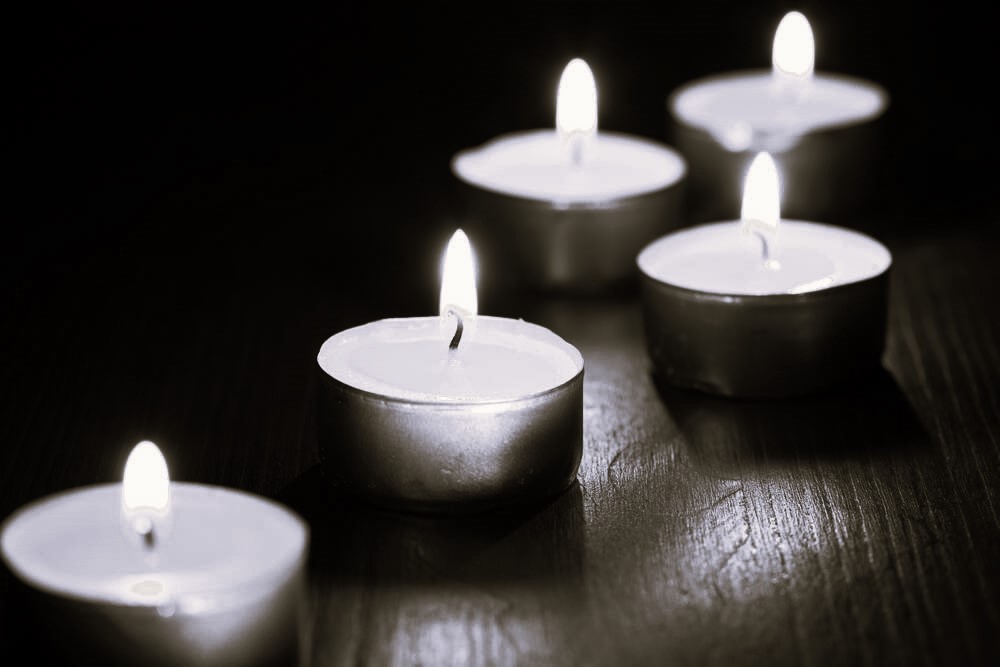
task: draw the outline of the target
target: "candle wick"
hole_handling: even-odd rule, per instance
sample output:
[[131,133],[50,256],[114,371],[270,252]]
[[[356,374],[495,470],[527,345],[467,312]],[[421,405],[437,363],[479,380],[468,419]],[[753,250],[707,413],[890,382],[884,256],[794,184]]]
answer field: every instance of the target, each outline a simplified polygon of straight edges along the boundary
[[148,517],[140,516],[133,522],[133,527],[137,534],[141,537],[144,547],[151,550],[155,547],[156,539],[154,526],[152,522]]
[[773,257],[773,250],[772,246],[769,242],[766,234],[763,230],[753,229],[752,233],[759,238],[761,245],[761,249],[764,268],[770,271],[780,271],[782,267],[781,261]]
[[762,258],[766,264],[771,258],[770,247],[768,241],[765,235],[762,231],[758,230],[753,230],[753,232],[760,240],[761,244]]
[[447,312],[455,317],[457,322],[456,331],[449,344],[449,350],[457,350],[462,338],[464,330],[464,322],[462,317],[456,308],[450,308]]
[[580,132],[574,132],[569,137],[571,161],[574,166],[579,167],[583,162],[583,158],[585,138]]

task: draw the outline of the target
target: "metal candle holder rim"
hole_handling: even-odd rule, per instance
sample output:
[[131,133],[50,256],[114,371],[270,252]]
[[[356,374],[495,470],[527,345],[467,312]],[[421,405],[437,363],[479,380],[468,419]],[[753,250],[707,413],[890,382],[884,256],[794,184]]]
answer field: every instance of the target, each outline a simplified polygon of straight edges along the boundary
[[[310,532],[309,526],[299,514],[280,503],[268,498],[232,487],[170,480],[170,485],[188,488],[203,487],[198,490],[221,491],[242,496],[249,500],[262,503],[286,515],[303,531],[304,540],[302,549],[295,559],[281,562],[267,571],[248,578],[235,586],[225,588],[205,589],[221,600],[238,604],[243,598],[235,599],[231,597],[247,589],[255,589],[260,582],[272,579],[280,572],[294,572],[304,566],[309,552]],[[118,599],[90,596],[63,589],[54,588],[47,583],[32,576],[16,566],[8,557],[5,549],[0,546],[0,559],[17,578],[44,593],[60,599],[98,605],[111,605],[117,608],[133,610],[156,610],[162,601],[144,601],[140,599]],[[70,488],[33,500],[18,508],[0,524],[0,537],[4,534],[9,526],[24,514],[50,501],[81,492],[94,491],[116,485],[112,482],[91,484]]]
[[[872,237],[853,230],[848,230],[869,240],[886,253],[887,264],[881,271],[862,279],[844,283],[840,283],[818,290],[800,293],[750,294],[715,292],[680,286],[657,277],[644,270],[640,261],[641,257],[654,245],[663,240],[666,236],[657,239],[646,245],[636,258],[636,264],[642,276],[657,285],[678,293],[692,300],[708,302],[717,301],[727,303],[746,303],[764,305],[774,305],[806,302],[817,299],[819,294],[838,293],[882,278],[888,274],[892,267],[892,254],[884,244]],[[698,224],[679,231],[684,232],[719,224],[725,220]],[[845,229],[837,226],[811,222],[808,224],[838,229]]]
[[[842,129],[874,121],[886,113],[890,102],[888,90],[880,84],[865,78],[842,74],[817,71],[814,78],[863,86],[869,89],[877,95],[880,103],[878,108],[874,113],[864,117],[823,124],[794,135],[804,136]],[[694,124],[683,118],[676,111],[677,100],[680,96],[694,88],[708,83],[753,76],[763,76],[771,73],[770,69],[756,68],[729,71],[697,78],[684,83],[669,94],[666,100],[667,110],[678,124],[711,135],[711,131],[700,125]]]
[[[495,137],[479,145],[461,150],[454,154],[450,162],[450,168],[455,177],[468,186],[500,196],[544,209],[571,210],[597,210],[631,204],[649,198],[657,197],[668,191],[677,188],[684,182],[689,170],[686,158],[677,150],[663,143],[648,138],[621,132],[607,131],[600,131],[600,135],[625,138],[670,152],[679,160],[681,169],[679,174],[675,180],[661,187],[631,195],[594,200],[570,202],[549,198],[534,197],[515,194],[474,182],[462,175],[456,167],[457,161],[467,155],[484,149],[493,144],[515,137],[534,133],[540,130],[526,130],[506,133]],[[553,127],[552,132],[557,132]]]

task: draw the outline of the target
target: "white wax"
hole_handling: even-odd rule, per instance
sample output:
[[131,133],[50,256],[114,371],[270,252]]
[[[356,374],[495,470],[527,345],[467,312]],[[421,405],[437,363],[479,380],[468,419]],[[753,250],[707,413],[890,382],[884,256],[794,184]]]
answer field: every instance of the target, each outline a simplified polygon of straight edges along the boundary
[[388,319],[370,323],[341,332],[324,341],[318,356],[319,365],[326,373],[347,385],[382,396],[411,401],[457,403],[502,401],[538,394],[562,385],[583,370],[583,358],[576,349],[548,329],[519,320],[478,315],[474,325],[469,325],[457,350],[448,350],[455,329],[454,320],[435,317]]
[[771,246],[771,257],[781,264],[778,270],[768,269],[762,256],[760,238],[743,233],[741,221],[713,223],[674,232],[648,245],[638,256],[638,265],[644,273],[663,282],[693,290],[723,294],[755,295],[799,293],[819,290],[867,279],[886,271],[891,263],[891,255],[881,243],[863,234],[839,227],[809,222],[781,220]]
[[885,90],[876,84],[857,78],[819,73],[799,87],[778,85],[770,70],[748,70],[696,80],[681,87],[671,98],[671,110],[680,122],[708,131],[729,150],[746,150],[774,136],[797,136],[818,130],[869,121],[883,113],[888,104],[888,96]]
[[167,616],[211,612],[259,598],[284,582],[303,562],[308,530],[300,519],[281,506],[256,496],[224,488],[172,482],[170,496],[173,527],[168,540],[157,546],[155,566],[122,534],[119,519],[120,484],[91,486],[59,494],[22,508],[6,522],[0,541],[4,560],[21,579],[39,589],[60,596],[113,605],[155,607]]
[[660,144],[633,136],[601,131],[587,142],[581,164],[573,164],[569,145],[552,129],[503,135],[481,146],[458,153],[452,161],[453,173],[468,183],[494,192],[566,205],[606,202],[655,191],[671,186],[684,176],[686,168],[683,158],[676,152]]

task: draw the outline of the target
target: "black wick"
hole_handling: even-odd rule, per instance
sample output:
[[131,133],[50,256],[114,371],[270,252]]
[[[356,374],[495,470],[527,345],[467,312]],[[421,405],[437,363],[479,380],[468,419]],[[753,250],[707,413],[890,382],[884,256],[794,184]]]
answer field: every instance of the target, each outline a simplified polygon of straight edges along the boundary
[[155,532],[155,528],[151,520],[146,517],[140,517],[134,520],[132,526],[142,541],[143,545],[146,549],[151,550],[155,547],[156,539]]
[[455,317],[457,321],[456,331],[449,344],[449,350],[456,350],[461,342],[464,330],[464,322],[460,313],[455,309],[449,309],[447,312]]

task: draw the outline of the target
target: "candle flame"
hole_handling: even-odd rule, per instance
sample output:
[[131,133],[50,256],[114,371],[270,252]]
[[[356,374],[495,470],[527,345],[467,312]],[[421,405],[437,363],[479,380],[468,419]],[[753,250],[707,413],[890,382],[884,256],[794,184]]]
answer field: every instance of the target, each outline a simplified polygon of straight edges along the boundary
[[744,229],[755,227],[776,232],[780,218],[780,184],[777,168],[770,154],[766,152],[756,154],[749,168],[745,179],[741,213]]
[[155,444],[149,441],[142,441],[133,448],[126,462],[123,479],[122,501],[124,509],[128,512],[144,509],[164,513],[169,507],[169,476],[166,462],[162,454]]
[[814,72],[815,50],[813,33],[810,24],[804,15],[796,11],[791,11],[784,16],[777,27],[773,43],[772,56],[773,71],[777,75],[786,75],[792,77],[804,79],[810,78]]
[[444,257],[440,301],[440,316],[448,316],[449,311],[456,309],[464,315],[476,315],[478,307],[474,257],[469,239],[460,228],[453,235],[449,243]]
[[576,57],[566,65],[561,76],[557,92],[556,125],[558,132],[565,137],[576,134],[590,136],[597,132],[597,94],[595,81],[591,70],[585,61]]

